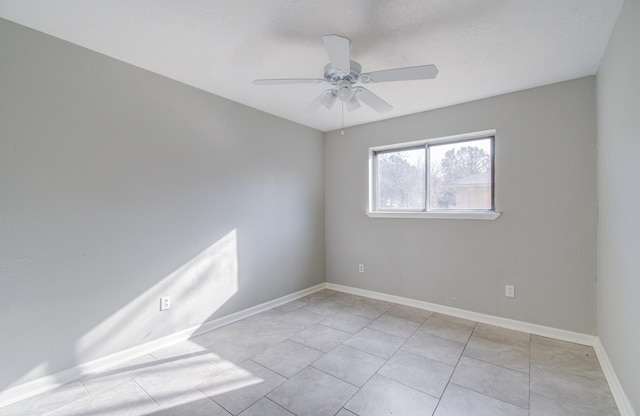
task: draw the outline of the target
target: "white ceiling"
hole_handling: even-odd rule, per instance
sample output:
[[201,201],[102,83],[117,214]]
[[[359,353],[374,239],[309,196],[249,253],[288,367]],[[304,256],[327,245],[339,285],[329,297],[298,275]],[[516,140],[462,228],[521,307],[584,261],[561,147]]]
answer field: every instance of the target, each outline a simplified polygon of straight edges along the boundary
[[380,115],[365,106],[344,114],[345,127],[427,110],[593,74],[597,71],[623,0],[207,0],[0,0],[0,17],[10,20],[226,98],[323,131],[333,130],[341,127],[341,106],[337,105],[330,111],[323,108],[310,115],[301,110],[327,87],[315,85],[255,86],[250,82],[257,78],[321,78],[328,58],[321,39],[322,34],[338,34],[352,39],[351,58],[363,65],[363,72],[436,63],[440,71],[436,80],[409,81],[370,85],[366,87],[396,107],[389,113]]

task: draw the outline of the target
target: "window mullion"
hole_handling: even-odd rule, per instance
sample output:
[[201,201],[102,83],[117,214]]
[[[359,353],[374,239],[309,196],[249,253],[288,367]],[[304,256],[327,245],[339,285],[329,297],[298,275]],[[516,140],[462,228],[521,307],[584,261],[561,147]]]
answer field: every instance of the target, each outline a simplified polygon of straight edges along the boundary
[[378,194],[379,190],[378,169],[378,152],[373,152],[373,159],[371,163],[372,174],[374,179],[372,186],[372,199],[370,202],[371,206],[376,210],[378,210]]
[[430,191],[430,147],[427,143],[425,146],[425,204],[424,208],[425,212],[429,212],[430,208],[429,205],[430,197],[429,199]]

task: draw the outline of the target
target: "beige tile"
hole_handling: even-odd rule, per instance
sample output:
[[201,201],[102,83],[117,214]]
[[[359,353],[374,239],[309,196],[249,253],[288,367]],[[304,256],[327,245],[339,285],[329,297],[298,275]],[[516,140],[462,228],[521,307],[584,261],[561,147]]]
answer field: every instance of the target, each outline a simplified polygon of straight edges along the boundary
[[359,331],[370,323],[371,319],[360,316],[342,312],[334,315],[320,322],[320,324],[352,334],[354,334]]
[[232,415],[204,394],[198,390],[191,390],[173,398],[158,409],[147,415],[150,416],[174,416],[178,415],[199,416],[230,416]]
[[473,336],[472,335],[462,355],[525,373],[529,373],[529,348],[518,346],[509,345]]
[[366,328],[365,328],[344,342],[344,344],[386,359],[390,358],[405,341],[405,339],[392,335]]
[[403,305],[395,305],[384,314],[386,315],[408,320],[419,324],[423,324],[433,313],[433,312],[422,309],[407,306]]
[[379,374],[430,395],[439,398],[442,394],[454,370],[454,367],[429,359],[400,350],[379,370]]
[[359,350],[344,345],[340,345],[316,361],[313,365],[316,368],[359,387],[365,384],[371,377],[385,363],[384,359],[375,356]]
[[93,396],[97,395],[135,377],[140,375],[162,363],[150,355],[146,355],[109,368],[98,373],[90,374],[80,380],[89,393]]
[[76,416],[99,415],[139,415],[151,413],[158,410],[158,404],[133,381],[129,380],[122,383],[95,396],[90,397],[70,404],[45,415],[49,416]]
[[211,349],[207,348],[192,340],[187,340],[153,352],[151,355],[163,363],[169,363],[182,360],[186,360],[191,358],[198,357],[204,362],[209,363],[223,370],[229,368],[233,363],[223,358],[218,354],[214,353]]
[[295,416],[282,407],[267,398],[263,397],[249,408],[242,412],[239,416]]
[[593,347],[546,338],[538,336],[532,336],[531,351],[531,362],[555,368],[561,368],[567,371],[587,377],[605,379]]
[[336,295],[333,294],[328,296],[322,296],[310,297],[306,300],[307,304],[303,309],[327,316],[331,316],[337,313],[344,311],[344,305],[335,299]]
[[232,364],[224,366],[221,362],[219,366],[225,368],[230,368],[243,362],[249,358],[283,341],[303,329],[304,325],[290,324],[279,321],[285,313],[278,312],[270,310],[266,312],[198,336],[190,340],[204,346],[211,352],[217,355],[223,363]]
[[276,318],[279,321],[289,325],[305,328],[317,323],[327,318],[323,315],[309,310],[303,309],[298,309],[296,310],[284,313]]
[[403,350],[428,358],[436,360],[450,365],[455,366],[459,359],[464,349],[465,345],[462,343],[420,332],[416,332],[402,347]]
[[594,406],[594,400],[590,400],[586,402],[556,395],[549,397],[532,391],[530,401],[530,416],[619,416],[620,414],[612,398],[607,397],[603,403],[596,401]]
[[431,318],[444,320],[449,322],[454,323],[460,326],[465,326],[473,328],[477,323],[474,321],[450,315],[439,313],[433,313]]
[[[439,404],[434,416],[466,416],[470,415],[477,416],[528,416],[527,410],[473,391],[453,384],[449,384]],[[551,414],[546,416],[552,416]]]
[[37,416],[42,415],[79,400],[89,397],[89,394],[80,381],[67,384],[28,399],[20,401],[6,407],[0,408],[0,416]]
[[466,357],[462,357],[451,378],[451,382],[502,401],[510,403],[524,409],[529,409],[529,376],[524,373],[491,364]]
[[357,391],[356,387],[316,369],[309,367],[296,375],[269,394],[267,397],[286,409],[298,416],[334,416],[344,404]]
[[190,339],[201,345],[208,347],[227,343],[234,342],[238,345],[264,344],[274,344],[279,342],[304,328],[304,325],[293,325],[279,320],[287,313],[272,310],[267,311],[233,323]]
[[378,300],[361,297],[351,302],[344,302],[344,311],[350,313],[371,319],[375,319],[391,308],[394,304]]
[[292,340],[323,352],[328,352],[347,339],[351,336],[351,334],[322,325],[316,324],[298,333],[291,337]]
[[291,340],[286,340],[253,357],[252,360],[277,373],[285,377],[289,378],[303,369],[322,356],[322,352]]
[[343,408],[335,415],[338,416],[359,416]]
[[379,317],[368,325],[369,328],[404,338],[410,337],[421,324],[401,318],[396,317],[385,314]]
[[530,377],[531,405],[532,415],[540,415],[544,414],[540,409],[556,409],[570,415],[617,415],[617,408],[607,383],[603,376],[588,377],[562,366],[556,366],[542,365],[538,363],[532,363]]
[[252,361],[246,361],[239,366],[207,380],[198,386],[198,389],[214,400],[225,409],[234,415],[240,413],[284,382],[286,379],[278,374]]
[[357,415],[376,416],[400,415],[404,416],[421,415],[431,415],[433,411],[437,406],[438,400],[431,396],[380,375],[375,375],[344,407]]
[[525,348],[529,348],[530,338],[530,334],[518,331],[502,328],[495,326],[486,324],[478,323],[475,328],[472,335],[476,337],[482,338],[503,344],[522,347]]
[[362,296],[348,293],[341,292],[337,292],[333,299],[343,305],[352,305],[365,300],[374,300]]
[[440,314],[434,314],[426,320],[418,330],[418,331],[443,338],[452,340],[458,342],[466,343],[471,335],[475,325],[473,321],[468,321],[457,318],[446,317]]
[[169,401],[176,396],[183,394],[193,389],[205,380],[223,372],[223,370],[215,365],[218,360],[212,360],[208,354],[199,354],[201,355],[186,356],[183,358],[177,357],[170,361],[160,363],[134,377],[134,381],[150,395],[158,404],[162,405]]

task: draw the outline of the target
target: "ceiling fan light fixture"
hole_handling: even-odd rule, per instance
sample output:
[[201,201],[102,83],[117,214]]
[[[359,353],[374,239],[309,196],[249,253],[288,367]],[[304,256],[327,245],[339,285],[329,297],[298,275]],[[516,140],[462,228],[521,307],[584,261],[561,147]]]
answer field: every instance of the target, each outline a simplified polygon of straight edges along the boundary
[[346,108],[348,112],[350,112],[357,109],[361,107],[361,105],[359,101],[355,95],[351,98],[351,99],[345,102]]
[[350,101],[354,95],[354,91],[352,87],[350,82],[344,80],[339,82],[336,86],[336,94],[339,99],[344,102]]
[[335,102],[337,98],[336,95],[334,95],[332,90],[327,90],[321,100],[322,105],[329,110],[331,109]]

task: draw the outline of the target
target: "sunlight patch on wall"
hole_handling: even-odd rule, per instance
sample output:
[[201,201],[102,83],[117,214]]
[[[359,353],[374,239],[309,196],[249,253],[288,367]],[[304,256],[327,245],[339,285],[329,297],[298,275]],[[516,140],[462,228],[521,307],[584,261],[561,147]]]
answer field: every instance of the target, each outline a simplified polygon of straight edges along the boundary
[[[233,229],[183,265],[90,330],[77,341],[75,350],[77,362],[86,362],[189,328],[202,324],[238,291],[238,253],[237,230]],[[164,296],[171,296],[171,306],[169,310],[160,311],[160,298]]]

